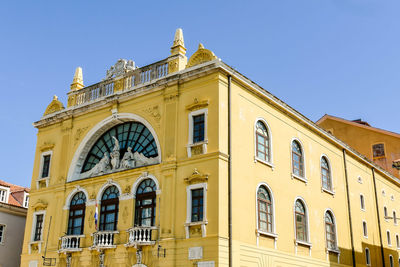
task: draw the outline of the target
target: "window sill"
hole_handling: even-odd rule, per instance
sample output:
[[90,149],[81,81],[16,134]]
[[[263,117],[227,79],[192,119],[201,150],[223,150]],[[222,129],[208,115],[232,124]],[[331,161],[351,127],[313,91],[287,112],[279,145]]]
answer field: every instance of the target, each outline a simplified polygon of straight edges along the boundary
[[322,191],[332,195],[333,197],[335,195],[335,191],[328,189],[327,189],[323,187],[322,186]]
[[265,236],[273,238],[276,240],[278,238],[278,234],[274,233],[267,232],[260,230],[257,229],[256,232],[258,236]]
[[331,249],[333,248],[326,248],[327,253],[331,253],[340,254],[340,250],[337,248]]
[[275,167],[274,164],[273,164],[270,162],[268,162],[256,157],[254,157],[254,161],[255,163],[259,162],[270,167],[271,167],[271,168],[273,171]]
[[292,173],[292,180],[294,178],[299,180],[305,183],[306,185],[308,182],[307,178],[303,177],[297,175]]
[[208,223],[208,221],[199,221],[197,222],[187,222],[183,225],[186,226],[190,226],[203,225],[207,225]]
[[310,243],[306,241],[299,240],[295,240],[295,242],[296,246],[300,245],[305,246],[310,248],[312,247],[312,243]]
[[208,139],[203,141],[195,143],[188,143],[187,146],[187,154],[189,158],[193,156],[204,154],[208,153],[207,152]]

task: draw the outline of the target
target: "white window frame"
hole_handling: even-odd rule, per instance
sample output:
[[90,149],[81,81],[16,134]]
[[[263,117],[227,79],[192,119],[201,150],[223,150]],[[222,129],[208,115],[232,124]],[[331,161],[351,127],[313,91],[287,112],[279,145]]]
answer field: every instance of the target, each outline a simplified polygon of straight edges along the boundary
[[10,194],[10,189],[9,187],[1,186],[0,187],[0,191],[4,191],[5,192],[5,196],[4,194],[5,198],[3,202],[0,198],[0,203],[8,203]]
[[[47,150],[49,151],[42,152],[40,158],[40,164],[39,175],[38,180],[47,179],[49,179],[51,176],[51,167],[53,156],[52,157],[53,151],[51,150]],[[46,177],[42,177],[44,161],[44,157],[48,155],[50,155],[49,169],[48,174]]]
[[[43,235],[45,227],[46,211],[42,210],[43,211],[38,211],[33,213],[33,220],[31,232],[31,242],[35,243],[36,242],[42,242],[43,240]],[[41,233],[40,240],[34,240],[35,231],[37,222],[37,215],[43,215],[42,231]]]
[[[330,194],[333,195],[335,194],[335,189],[333,181],[333,171],[331,163],[329,158],[326,154],[322,154],[320,158],[320,171],[321,189],[322,191]],[[329,169],[330,180],[331,184],[331,189],[328,189],[323,186],[322,175],[322,160],[324,157],[327,161]]]
[[1,227],[2,225],[2,228],[3,226],[2,233],[0,241],[0,245],[4,245],[5,243],[5,237],[6,229],[7,225],[3,224],[0,224]]
[[[339,245],[338,235],[337,228],[336,218],[333,211],[329,208],[327,209],[326,209],[323,215],[324,215],[323,219],[325,231],[325,245],[328,253],[329,252],[334,252],[340,254]],[[325,217],[329,211],[332,216],[334,221],[335,231],[335,241],[336,249],[331,249],[326,247],[327,241],[326,226]]]
[[[268,184],[267,184],[263,182],[257,185],[255,195],[255,202],[256,218],[257,244],[258,247],[259,243],[259,236],[261,235],[270,237],[274,238],[274,244],[275,250],[277,247],[277,242],[278,234],[276,233],[275,216],[275,202],[273,194],[271,189]],[[272,208],[272,232],[268,232],[261,230],[260,231],[259,222],[258,201],[258,191],[261,186],[264,186],[268,191],[270,195]]]
[[388,215],[388,211],[386,206],[384,206],[383,209],[384,216],[383,216],[386,222],[387,220],[388,222],[388,217],[387,219]]
[[[257,162],[257,161],[267,165],[267,166],[271,166],[269,167],[274,168],[273,159],[272,137],[272,135],[271,128],[265,119],[261,117],[257,117],[259,118],[256,118],[253,129],[254,133],[254,161]],[[264,124],[267,129],[268,135],[269,155],[269,161],[266,161],[262,159],[258,158],[257,153],[257,134],[256,130],[257,128],[257,124],[259,121]]]
[[399,235],[397,234],[395,235],[396,241],[396,248],[399,249],[400,249],[400,242]]
[[[363,236],[364,238],[368,238],[368,228],[367,223],[364,219],[362,222],[362,230]],[[365,224],[365,229],[364,227]],[[365,234],[366,232],[366,236]]]
[[365,198],[363,194],[361,192],[360,195],[360,209],[365,212],[366,211]]
[[389,258],[389,265],[390,267],[394,267],[394,260],[392,255],[390,253]]
[[398,225],[397,214],[395,210],[392,211],[394,225]]
[[[203,108],[205,109],[201,109],[190,112],[188,116],[189,122],[189,133],[188,144],[191,145],[195,145],[205,143],[208,141],[207,132],[208,112],[208,108]],[[204,140],[200,142],[194,143],[193,140],[193,117],[202,114],[204,114]]]
[[[205,225],[208,224],[206,210],[207,212],[207,183],[200,183],[196,184],[193,184],[186,187],[187,195],[187,214],[185,226],[186,236],[186,238],[189,238],[189,227],[193,225],[201,225],[202,231],[202,236],[204,237],[206,236],[206,232]],[[203,188],[203,220],[201,221],[193,222],[191,221],[192,203],[192,190],[199,189]]]
[[366,264],[367,266],[371,266],[371,256],[370,251],[368,247],[366,247],[365,250],[365,256]]
[[[290,141],[290,155],[291,163],[290,161],[291,170],[291,174],[292,178],[295,178],[306,183],[306,185],[308,181],[306,177],[307,177],[306,170],[306,158],[303,144],[299,139],[295,137]],[[293,164],[292,145],[294,141],[297,141],[301,147],[303,164],[303,176],[300,176],[293,173]]]
[[22,205],[23,203],[23,207],[28,208],[29,206],[29,193],[25,192],[24,193],[24,199]]
[[390,232],[388,229],[386,232],[387,236],[386,234],[387,240],[388,247],[389,245],[391,248],[392,245]]

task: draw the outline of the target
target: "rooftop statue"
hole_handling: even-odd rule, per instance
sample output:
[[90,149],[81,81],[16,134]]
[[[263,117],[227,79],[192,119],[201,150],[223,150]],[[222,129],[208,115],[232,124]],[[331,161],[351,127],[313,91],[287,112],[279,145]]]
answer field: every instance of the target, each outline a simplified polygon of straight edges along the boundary
[[107,69],[105,80],[106,78],[106,80],[111,78],[120,76],[126,73],[127,72],[135,69],[135,64],[133,60],[119,59],[113,67],[112,65],[108,71]]

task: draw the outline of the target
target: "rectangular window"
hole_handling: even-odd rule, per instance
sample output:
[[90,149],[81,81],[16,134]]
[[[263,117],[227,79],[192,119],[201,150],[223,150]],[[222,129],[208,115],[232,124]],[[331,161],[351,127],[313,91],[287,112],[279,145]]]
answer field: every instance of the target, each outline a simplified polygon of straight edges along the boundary
[[5,235],[5,225],[0,225],[0,244],[3,244],[4,243]]
[[199,188],[201,189],[195,189],[191,190],[192,205],[191,212],[191,222],[196,222],[203,221],[203,188]]
[[380,143],[382,144],[375,144],[372,146],[373,152],[373,158],[385,157],[385,155],[384,144]]
[[193,143],[196,143],[204,141],[204,132],[205,116],[204,114],[201,114],[193,116]]
[[5,204],[6,201],[7,191],[5,190],[0,190],[0,202],[4,202]]
[[24,207],[27,208],[28,208],[29,202],[29,195],[26,195],[25,198],[24,203]]
[[49,172],[50,162],[51,155],[49,153],[48,155],[44,155],[42,161],[43,159],[42,170],[41,178],[45,178],[49,176]]
[[363,233],[364,237],[368,237],[367,224],[364,220],[363,225]]
[[36,216],[36,220],[34,234],[34,241],[40,241],[42,237],[42,233],[43,223],[44,216],[43,214],[39,214],[37,215]]
[[366,265],[369,266],[370,266],[371,263],[370,258],[370,252],[368,248],[365,248]]
[[362,195],[360,195],[360,201],[361,209],[364,210],[365,210],[365,205],[364,196]]

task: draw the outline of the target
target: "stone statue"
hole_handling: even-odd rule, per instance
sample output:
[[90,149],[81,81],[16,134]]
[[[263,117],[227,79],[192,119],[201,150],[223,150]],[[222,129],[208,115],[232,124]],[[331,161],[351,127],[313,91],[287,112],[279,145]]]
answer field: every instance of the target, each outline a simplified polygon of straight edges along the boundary
[[110,169],[109,164],[110,164],[110,160],[108,155],[107,152],[103,154],[103,158],[91,169],[81,174],[81,178],[86,178],[91,177],[97,175],[106,173]]
[[127,151],[124,155],[121,161],[121,168],[125,169],[129,169],[135,167],[134,155],[131,150],[133,148],[129,147],[128,146]]
[[135,161],[137,167],[140,166],[149,165],[153,164],[158,163],[158,162],[157,158],[148,158],[141,153],[137,152],[134,152],[133,157]]
[[113,150],[110,154],[111,158],[111,162],[112,170],[115,170],[119,168],[120,166],[120,151],[119,153],[120,148],[118,139],[114,136],[112,136],[112,138],[114,141],[114,146]]
[[109,79],[111,78],[120,76],[126,73],[127,72],[135,69],[135,64],[133,60],[119,59],[114,66],[111,66],[109,70],[107,70],[105,79]]

